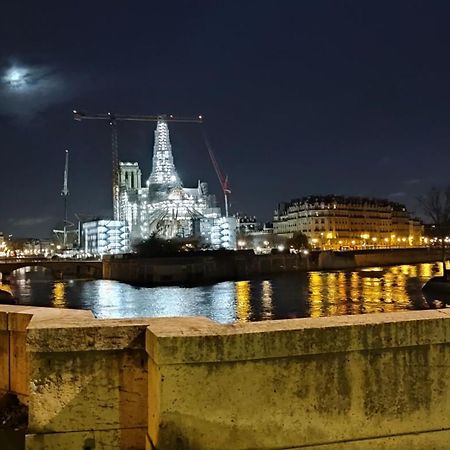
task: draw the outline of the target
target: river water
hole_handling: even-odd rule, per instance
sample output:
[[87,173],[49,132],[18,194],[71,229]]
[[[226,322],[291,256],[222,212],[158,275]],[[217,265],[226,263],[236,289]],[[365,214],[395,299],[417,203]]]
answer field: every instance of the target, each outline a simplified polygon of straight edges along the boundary
[[[73,280],[55,281],[43,268],[26,268],[15,271],[11,286],[20,304],[29,305],[89,309],[99,318],[186,316],[205,316],[221,323],[226,323],[302,317],[312,317],[380,312],[388,312],[411,309],[422,309],[440,306],[439,299],[425,299],[420,288],[431,276],[438,275],[440,266],[436,264],[417,264],[386,267],[375,267],[351,271],[294,273],[276,275],[244,281],[227,281],[205,286],[193,287],[163,287],[143,288],[108,280]],[[0,289],[9,287],[0,284]]]

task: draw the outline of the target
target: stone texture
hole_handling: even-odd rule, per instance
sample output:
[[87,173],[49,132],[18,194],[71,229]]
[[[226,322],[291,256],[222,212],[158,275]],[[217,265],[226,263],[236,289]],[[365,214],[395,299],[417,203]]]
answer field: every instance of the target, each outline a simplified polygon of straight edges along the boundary
[[8,321],[10,356],[9,364],[10,376],[10,391],[20,396],[25,403],[29,393],[29,363],[28,354],[26,350],[26,329],[33,316],[32,314],[24,313],[8,312]]
[[15,343],[11,347],[19,358],[7,358],[7,366],[14,374],[15,383],[23,382],[29,392],[29,435],[27,439],[27,449],[57,449],[88,448],[89,443],[99,448],[135,450],[144,448],[147,428],[147,387],[148,383],[145,338],[146,328],[151,321],[147,319],[125,320],[98,320],[88,311],[8,306],[0,310],[9,322],[9,330],[0,330]]
[[376,439],[369,439],[328,444],[297,447],[285,450],[298,450],[302,449],[309,450],[448,450],[450,439],[450,430],[437,430],[423,433],[417,433],[388,437],[383,437]]
[[92,429],[110,429],[146,426],[147,408],[147,368],[145,352],[141,351],[104,352],[54,353],[31,354],[31,380],[30,415],[29,426],[31,431],[48,432],[77,431]]
[[224,361],[237,361],[253,359],[285,357],[314,354],[376,349],[382,348],[444,343],[450,340],[449,316],[442,310],[331,317],[309,319],[296,319],[229,325],[219,325],[205,318],[170,318],[160,322],[152,322],[147,333],[147,346],[150,357],[157,363],[167,364]]
[[0,392],[10,392],[9,364],[9,334],[7,330],[0,329]]
[[[407,440],[403,435],[450,429],[450,348],[450,317],[445,311],[429,311],[319,319],[309,319],[219,327],[214,324],[195,325],[195,319],[188,320],[184,329],[178,321],[171,330],[169,318],[164,324],[151,324],[147,334],[150,384],[149,395],[149,438],[156,449],[229,449],[320,448],[326,444],[348,441],[363,442],[365,446],[346,447],[341,444],[331,449],[371,448],[366,440],[392,442],[388,448],[402,449]],[[448,448],[446,432],[433,437],[438,448]]]
[[73,432],[49,434],[28,434],[26,438],[26,449],[29,450],[114,450],[143,450],[145,447],[145,428],[143,429],[128,429],[104,431],[93,431]]
[[[270,449],[353,450],[448,449],[450,433],[450,312],[442,310],[315,319],[301,319],[221,326],[205,318],[173,318],[122,320],[97,320],[88,312],[7,306],[0,309],[0,361],[8,361],[8,372],[24,379],[29,387],[30,434],[27,438],[27,449],[144,449],[153,450],[180,449],[209,450]],[[17,357],[7,353],[13,348]]]

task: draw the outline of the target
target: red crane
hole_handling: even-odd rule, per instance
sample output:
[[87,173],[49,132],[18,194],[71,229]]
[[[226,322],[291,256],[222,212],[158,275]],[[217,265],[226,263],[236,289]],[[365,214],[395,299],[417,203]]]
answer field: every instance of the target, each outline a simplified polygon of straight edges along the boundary
[[229,213],[229,199],[228,197],[231,193],[228,177],[228,175],[223,175],[218,162],[215,156],[214,152],[206,135],[203,131],[203,137],[212,163],[215,171],[220,183],[224,197],[225,213],[225,217],[228,217]]

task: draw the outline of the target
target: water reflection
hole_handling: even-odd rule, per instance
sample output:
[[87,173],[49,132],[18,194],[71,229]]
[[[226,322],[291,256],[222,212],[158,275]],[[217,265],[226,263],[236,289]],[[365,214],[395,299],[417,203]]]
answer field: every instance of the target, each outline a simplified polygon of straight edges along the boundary
[[272,284],[270,280],[263,280],[262,283],[262,294],[261,298],[262,310],[262,320],[270,320],[272,317],[272,297],[273,293]]
[[[91,309],[97,317],[106,318],[122,317],[205,316],[221,323],[241,322],[299,317],[313,317],[348,314],[355,314],[427,308],[433,306],[432,302],[427,303],[420,288],[431,276],[438,275],[438,266],[434,264],[420,264],[389,267],[385,268],[377,267],[350,272],[317,272],[275,275],[267,279],[258,279],[234,282],[230,281],[207,286],[193,287],[172,287],[138,288],[123,283],[106,280],[87,281],[77,280],[54,281],[49,272],[39,268],[19,269],[12,278],[11,288],[22,304],[45,306]],[[9,285],[0,285],[0,289],[7,289]]]
[[236,291],[236,306],[237,320],[240,322],[248,322],[250,315],[250,281],[239,281],[235,283]]
[[58,307],[64,308],[66,306],[65,289],[65,283],[61,281],[57,281],[54,283],[53,290],[53,306]]

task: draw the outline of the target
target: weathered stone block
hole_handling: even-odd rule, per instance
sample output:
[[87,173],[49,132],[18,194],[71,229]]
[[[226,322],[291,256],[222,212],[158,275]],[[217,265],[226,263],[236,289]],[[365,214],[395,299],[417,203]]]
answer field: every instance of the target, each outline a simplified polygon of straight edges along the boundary
[[[170,321],[150,325],[147,336],[150,381],[149,396],[149,436],[155,449],[227,449],[320,448],[348,441],[364,442],[368,440],[393,439],[392,449],[402,449],[403,435],[450,429],[450,345],[450,316],[440,311],[432,311],[351,317],[298,320],[219,327],[187,320],[185,329],[178,321],[170,330]],[[443,443],[443,435],[435,439]]]
[[123,450],[145,450],[145,428],[143,429],[128,429],[104,431],[92,431],[40,434],[30,434],[26,436],[26,449],[29,450]]

